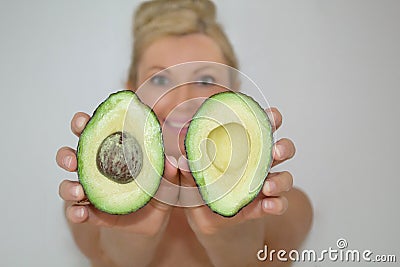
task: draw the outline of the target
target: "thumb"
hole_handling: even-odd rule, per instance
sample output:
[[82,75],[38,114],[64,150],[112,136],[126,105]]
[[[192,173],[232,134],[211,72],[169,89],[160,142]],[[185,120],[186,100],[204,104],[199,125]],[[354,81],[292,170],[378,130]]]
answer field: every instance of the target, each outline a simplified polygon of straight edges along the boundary
[[196,187],[196,183],[191,173],[187,158],[183,155],[179,157],[178,162],[178,167],[180,172],[181,184],[182,186],[189,187]]
[[183,207],[194,207],[201,206],[205,204],[200,194],[195,181],[193,177],[189,167],[188,160],[182,155],[178,160],[178,166],[180,174],[180,181],[181,185],[179,199],[179,205]]
[[165,160],[164,173],[161,179],[160,185],[157,191],[152,200],[153,204],[157,203],[158,204],[172,206],[176,205],[179,195],[179,174],[177,166],[178,166],[177,162],[175,158],[171,156],[167,156]]

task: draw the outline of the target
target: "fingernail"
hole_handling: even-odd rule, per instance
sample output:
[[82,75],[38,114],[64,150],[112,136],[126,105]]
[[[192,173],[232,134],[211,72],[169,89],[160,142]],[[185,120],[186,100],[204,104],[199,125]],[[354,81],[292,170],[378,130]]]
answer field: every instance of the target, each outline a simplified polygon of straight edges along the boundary
[[72,157],[70,156],[66,156],[65,158],[64,156],[63,162],[64,166],[68,168],[70,168],[71,163],[72,159]]
[[274,207],[274,203],[273,201],[268,199],[264,199],[263,204],[264,209],[269,210],[273,209]]
[[87,120],[83,117],[79,117],[75,120],[75,124],[77,128],[81,129],[83,128],[86,121]]
[[265,191],[269,193],[273,193],[276,187],[276,184],[272,181],[266,181],[265,184]]
[[73,186],[71,190],[71,193],[74,198],[78,198],[80,192],[80,188],[77,184],[77,186]]
[[84,214],[84,209],[83,207],[80,207],[76,208],[74,212],[74,216],[76,216],[78,218],[83,218]]

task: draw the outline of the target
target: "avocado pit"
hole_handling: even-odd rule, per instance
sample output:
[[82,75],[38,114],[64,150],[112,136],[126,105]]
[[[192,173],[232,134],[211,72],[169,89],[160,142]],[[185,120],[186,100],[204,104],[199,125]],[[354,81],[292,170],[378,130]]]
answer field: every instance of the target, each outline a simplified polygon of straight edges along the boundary
[[142,168],[143,162],[143,156],[142,151],[138,142],[132,135],[119,131],[111,134],[103,140],[97,152],[96,161],[98,170],[106,177],[115,182],[121,184],[125,184],[134,180],[139,174]]

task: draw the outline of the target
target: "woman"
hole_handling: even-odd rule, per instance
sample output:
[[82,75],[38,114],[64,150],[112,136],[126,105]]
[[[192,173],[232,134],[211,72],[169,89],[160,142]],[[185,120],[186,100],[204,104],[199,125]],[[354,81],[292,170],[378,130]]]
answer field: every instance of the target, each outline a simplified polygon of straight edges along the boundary
[[[257,252],[267,244],[270,250],[283,249],[287,251],[299,247],[309,230],[312,219],[312,210],[308,198],[299,190],[292,188],[292,175],[288,172],[269,173],[262,190],[257,198],[232,218],[224,218],[214,213],[206,206],[189,207],[181,208],[152,199],[146,206],[131,214],[122,216],[106,214],[89,205],[77,205],[77,201],[85,199],[84,191],[78,182],[65,180],[60,185],[60,195],[65,201],[65,212],[77,245],[95,267],[137,266],[283,266],[291,263],[275,261],[271,263],[261,262],[257,259]],[[207,0],[198,1],[180,0],[169,1],[158,0],[144,3],[136,10],[134,25],[134,44],[132,60],[127,87],[134,91],[150,77],[149,83],[156,86],[168,83],[171,78],[166,75],[153,75],[162,70],[180,63],[195,61],[208,61],[226,64],[234,68],[238,66],[232,47],[215,18],[215,5]],[[164,174],[165,179],[178,185],[193,186],[194,180],[187,168],[187,164],[184,157],[180,157],[184,135],[176,130],[186,127],[185,122],[192,116],[196,109],[195,105],[183,105],[190,99],[209,96],[224,89],[206,85],[214,79],[211,75],[204,75],[199,78],[205,81],[204,89],[198,90],[185,86],[169,91],[154,106],[154,91],[144,89],[137,93],[145,103],[153,107],[158,118],[162,125],[167,155]],[[294,156],[295,150],[293,143],[287,139],[282,139],[276,142],[273,167]],[[64,146],[57,152],[57,163],[68,171],[76,171],[77,165],[75,150]],[[81,112],[74,115],[71,124],[72,131],[79,137],[90,116]],[[274,124],[276,128],[280,127],[282,119],[278,110],[273,108],[266,111],[274,118]],[[179,191],[172,191],[177,201],[179,200]],[[170,113],[176,114],[168,119]]]

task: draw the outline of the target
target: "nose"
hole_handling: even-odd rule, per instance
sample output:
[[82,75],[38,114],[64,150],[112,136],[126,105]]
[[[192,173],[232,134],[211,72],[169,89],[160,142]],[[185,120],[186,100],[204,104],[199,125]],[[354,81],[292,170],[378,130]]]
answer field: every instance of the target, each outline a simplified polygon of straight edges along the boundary
[[194,108],[193,101],[195,101],[195,98],[194,89],[191,84],[186,84],[179,86],[173,90],[172,91],[171,97],[174,103],[175,109],[184,111],[185,110],[190,110]]

